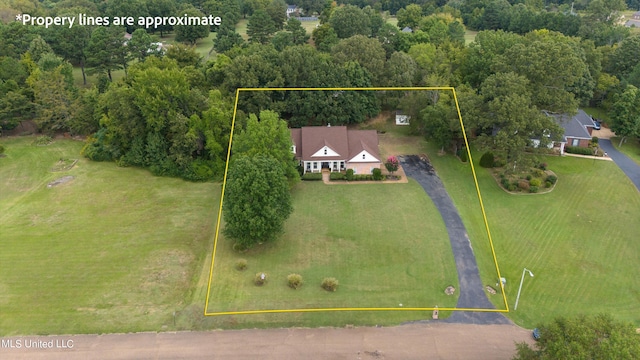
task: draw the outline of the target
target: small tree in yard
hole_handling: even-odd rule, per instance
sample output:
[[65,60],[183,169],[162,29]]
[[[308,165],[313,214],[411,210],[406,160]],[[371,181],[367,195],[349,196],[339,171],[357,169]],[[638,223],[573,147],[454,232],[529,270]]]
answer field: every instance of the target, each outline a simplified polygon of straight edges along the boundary
[[292,211],[291,201],[287,179],[282,169],[277,161],[270,157],[260,156],[243,156],[237,159],[233,159],[229,172],[223,209],[226,226],[224,230],[225,235],[235,240],[238,247],[244,249],[248,248],[255,244],[275,239],[283,230],[283,224]]
[[392,175],[393,173],[393,172],[397,171],[399,167],[399,162],[395,156],[392,156],[388,157],[386,162],[385,163],[385,167]]

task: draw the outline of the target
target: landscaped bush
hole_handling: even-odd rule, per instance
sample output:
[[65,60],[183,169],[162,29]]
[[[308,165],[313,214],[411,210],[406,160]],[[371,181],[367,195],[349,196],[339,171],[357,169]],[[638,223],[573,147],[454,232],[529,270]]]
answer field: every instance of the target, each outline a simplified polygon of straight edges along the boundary
[[529,191],[531,193],[537,193],[538,191],[538,186],[530,186]]
[[383,180],[383,178],[382,171],[378,168],[374,168],[373,171],[373,180],[380,181],[378,180]]
[[508,188],[510,184],[510,183],[509,179],[505,178],[503,178],[502,180],[501,178],[501,183],[504,188]]
[[267,274],[262,272],[259,272],[258,274],[257,272],[254,278],[254,284],[258,286],[262,286],[263,285],[267,282],[267,278],[268,278]]
[[518,187],[523,190],[528,191],[530,187],[530,185],[528,181],[524,180],[520,180],[518,183]]
[[49,145],[53,140],[50,136],[44,135],[40,136],[39,136],[34,140],[34,144],[40,146]]
[[506,160],[502,159],[496,159],[494,162],[493,167],[504,167],[506,164]]
[[346,175],[345,177],[347,181],[352,181],[354,178],[354,171],[353,169],[349,169],[346,171]]
[[289,274],[287,277],[288,286],[294,289],[297,289],[302,286],[303,283],[301,274],[292,273],[294,274]]
[[594,149],[592,148],[587,148],[570,146],[566,146],[564,150],[568,153],[586,155],[593,155],[594,153]]
[[324,278],[321,284],[322,288],[328,291],[336,291],[338,286],[338,280],[332,277],[328,277],[330,278]]
[[526,180],[529,181],[532,179],[532,175],[528,174],[527,176],[526,174]]
[[307,172],[309,173],[305,173],[301,178],[303,180],[311,181],[315,181],[322,180],[322,173],[315,173]]
[[594,136],[593,138],[592,136],[591,143],[593,145],[598,145],[599,141],[599,138]]
[[541,178],[545,176],[545,172],[543,170],[539,169],[533,169],[533,172],[532,170],[534,177],[536,177]]
[[541,183],[541,180],[537,178],[534,178],[530,180],[529,183],[531,187],[539,187]]
[[543,171],[547,169],[547,163],[541,163],[538,165],[538,169],[543,170]]
[[557,176],[553,175],[549,175],[548,177],[547,175],[546,181],[550,182],[551,184],[555,184],[557,180]]
[[545,187],[548,188],[552,187],[553,185],[550,181],[546,181],[545,183]]
[[331,172],[330,175],[330,180],[334,181],[339,180],[345,180],[345,174],[344,174],[340,172]]
[[462,162],[467,162],[468,160],[468,155],[466,149],[467,148],[463,148],[457,151],[457,155]]
[[516,191],[517,187],[516,185],[510,184],[507,189],[507,190],[512,191],[510,192]]
[[247,267],[247,260],[245,259],[238,259],[240,260],[236,261],[235,266],[236,270],[242,271],[246,269]]
[[488,151],[483,154],[480,160],[479,165],[484,168],[492,168],[494,164],[494,155],[493,153]]

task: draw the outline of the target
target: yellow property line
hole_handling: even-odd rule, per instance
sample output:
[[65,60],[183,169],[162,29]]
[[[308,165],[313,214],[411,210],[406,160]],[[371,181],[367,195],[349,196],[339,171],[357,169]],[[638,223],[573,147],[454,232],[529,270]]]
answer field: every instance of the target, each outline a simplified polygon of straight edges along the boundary
[[485,226],[487,233],[494,262],[499,280],[501,276],[493,243],[486,216],[484,205],[482,199],[464,126],[455,89],[451,87],[344,87],[322,88],[307,88],[294,87],[290,88],[238,88],[236,92],[232,122],[222,187],[219,210],[217,218],[213,249],[204,312],[204,316],[232,315],[251,314],[282,313],[320,312],[339,311],[431,311],[435,310],[450,311],[494,312],[503,313],[509,312],[509,309],[503,283],[499,281],[503,299],[506,309],[451,308],[383,308],[371,307],[349,308],[332,308],[256,310],[217,312],[208,312],[213,272],[221,219],[223,203],[234,131],[240,92],[289,91],[400,91],[451,90],[453,95],[471,168]]

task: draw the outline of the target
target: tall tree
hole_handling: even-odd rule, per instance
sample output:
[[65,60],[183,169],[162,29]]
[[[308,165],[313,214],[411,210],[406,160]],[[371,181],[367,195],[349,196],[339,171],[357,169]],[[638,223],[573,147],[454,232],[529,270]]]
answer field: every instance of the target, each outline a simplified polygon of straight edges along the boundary
[[131,38],[126,45],[128,49],[131,54],[131,58],[135,59],[139,61],[144,61],[145,58],[152,55],[158,56],[162,54],[162,50],[158,49],[157,45],[152,43],[155,42],[152,36],[147,33],[145,29],[136,29],[132,34]]
[[291,198],[286,178],[277,161],[267,156],[257,155],[259,156],[243,156],[232,160],[227,181],[225,200],[223,209],[225,221],[224,234],[234,240],[239,248],[248,248],[259,243],[273,241],[283,230],[285,221],[292,212]]
[[345,5],[345,6],[337,8],[333,11],[329,19],[329,23],[336,33],[339,39],[343,39],[358,35],[370,36],[372,34],[370,17],[361,9],[352,5]]
[[413,30],[417,30],[419,24],[422,17],[422,9],[419,5],[415,4],[411,4],[404,8],[399,10],[396,15],[398,20],[397,25],[400,29],[407,27],[411,28]]
[[623,93],[618,96],[613,104],[610,112],[611,124],[611,130],[615,132],[620,138],[620,147],[627,136],[640,136],[640,90],[632,85],[627,85],[627,86]]
[[[209,34],[210,30],[210,26],[206,25],[199,25],[195,24],[191,25],[186,24],[184,25],[175,25],[174,30],[176,34],[176,41],[187,43],[191,45],[195,45],[197,41],[202,38],[206,38]],[[180,11],[180,16],[184,16],[182,15],[185,14],[190,17],[194,17],[203,18],[205,15],[199,10],[192,7],[188,7]]]
[[255,114],[250,114],[246,127],[236,138],[233,145],[234,154],[253,156],[262,155],[273,158],[282,169],[282,172],[292,184],[294,182],[300,178],[296,168],[297,165],[294,156],[291,151],[292,142],[290,133],[286,122],[280,119],[279,115],[272,111],[266,110],[260,112],[259,120]]
[[264,44],[268,42],[272,34],[276,31],[276,27],[271,18],[264,10],[257,10],[249,19],[247,27],[247,34],[249,37],[249,41]]
[[349,61],[357,61],[361,66],[369,71],[372,77],[373,84],[378,85],[381,83],[383,75],[385,62],[386,58],[386,54],[379,41],[373,38],[369,38],[363,35],[356,35],[342,40],[332,48],[332,58],[339,64],[343,64]]
[[106,73],[111,81],[112,79],[112,71],[125,68],[127,63],[128,57],[127,49],[124,45],[124,28],[114,27],[106,27],[100,26],[95,28],[87,45],[85,51],[87,55],[86,65],[90,74],[99,73]]
[[[176,12],[175,2],[171,0],[146,0],[146,6],[150,16],[155,18],[156,17],[168,17],[173,16]],[[151,33],[155,33],[155,31],[160,31],[160,36],[163,37],[165,33],[171,31],[173,27],[167,24],[161,24],[157,28],[153,27],[148,29]]]

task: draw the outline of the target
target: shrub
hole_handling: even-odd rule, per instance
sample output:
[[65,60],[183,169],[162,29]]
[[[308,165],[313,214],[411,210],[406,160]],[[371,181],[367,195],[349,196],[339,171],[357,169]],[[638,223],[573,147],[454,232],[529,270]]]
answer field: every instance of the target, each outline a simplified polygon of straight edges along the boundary
[[534,178],[529,181],[530,186],[533,187],[539,187],[541,183],[541,180],[537,178]]
[[505,179],[506,177],[507,176],[503,173],[500,173],[499,177],[502,179]]
[[392,173],[398,170],[399,166],[399,162],[397,158],[394,156],[390,156],[391,157],[388,157],[386,163],[385,161],[385,166],[387,170],[391,173]]
[[334,181],[337,180],[345,180],[345,174],[344,174],[340,172],[331,172],[330,175],[330,180]]
[[254,283],[256,286],[260,286],[264,285],[267,281],[268,277],[266,273],[262,272],[259,272],[258,274],[257,272],[254,278]]
[[492,152],[488,151],[483,154],[480,160],[479,165],[484,168],[492,168],[494,164],[494,155]]
[[532,175],[528,174],[526,177],[526,180],[530,181],[532,179]]
[[570,146],[566,146],[564,150],[568,153],[586,155],[593,155],[594,153],[594,149],[592,148],[587,148]]
[[40,136],[39,136],[34,140],[34,144],[40,146],[49,145],[53,140],[50,136],[44,135]]
[[303,283],[301,274],[292,273],[294,274],[289,274],[287,277],[288,286],[294,289],[297,289],[302,286]]
[[530,187],[530,185],[528,181],[524,180],[520,180],[518,183],[518,187],[523,190],[528,191]]
[[246,269],[247,267],[247,260],[245,259],[238,259],[240,260],[236,261],[235,266],[236,270],[242,271]]
[[469,161],[468,160],[468,155],[466,149],[467,148],[463,148],[458,150],[457,154],[460,160],[460,161],[465,162]]
[[321,284],[322,288],[328,291],[336,291],[338,286],[338,280],[332,277],[328,277],[330,278],[324,278]]
[[322,173],[315,173],[307,172],[309,173],[305,173],[301,178],[303,180],[311,181],[315,181],[322,180]]
[[599,138],[594,136],[593,138],[592,136],[591,143],[591,144],[596,145],[599,143]]
[[517,187],[516,185],[510,184],[507,189],[507,190],[512,192],[515,191],[516,191]]
[[354,171],[353,169],[349,169],[346,171],[346,175],[345,177],[347,181],[352,181],[354,178]]
[[545,174],[545,172],[543,170],[539,169],[534,169],[533,171],[533,175],[536,177],[542,178]]
[[510,183],[509,179],[505,178],[504,177],[501,181],[501,183],[504,188],[508,188],[510,184]]
[[549,181],[546,181],[545,183],[545,187],[548,188],[552,187],[553,184]]
[[493,167],[504,167],[506,164],[506,160],[502,159],[498,159],[494,161]]
[[543,170],[543,171],[547,169],[547,163],[541,163],[538,165],[538,169]]
[[372,174],[373,180],[374,180],[378,181],[383,179],[382,171],[378,168],[374,168],[373,171],[373,176]]
[[4,154],[4,153],[6,149],[3,145],[0,145],[0,154]]
[[557,180],[557,176],[553,175],[549,175],[548,177],[547,175],[546,181],[550,182],[551,184],[555,184]]
[[532,193],[537,193],[538,191],[538,186],[532,186],[529,188],[529,192]]

